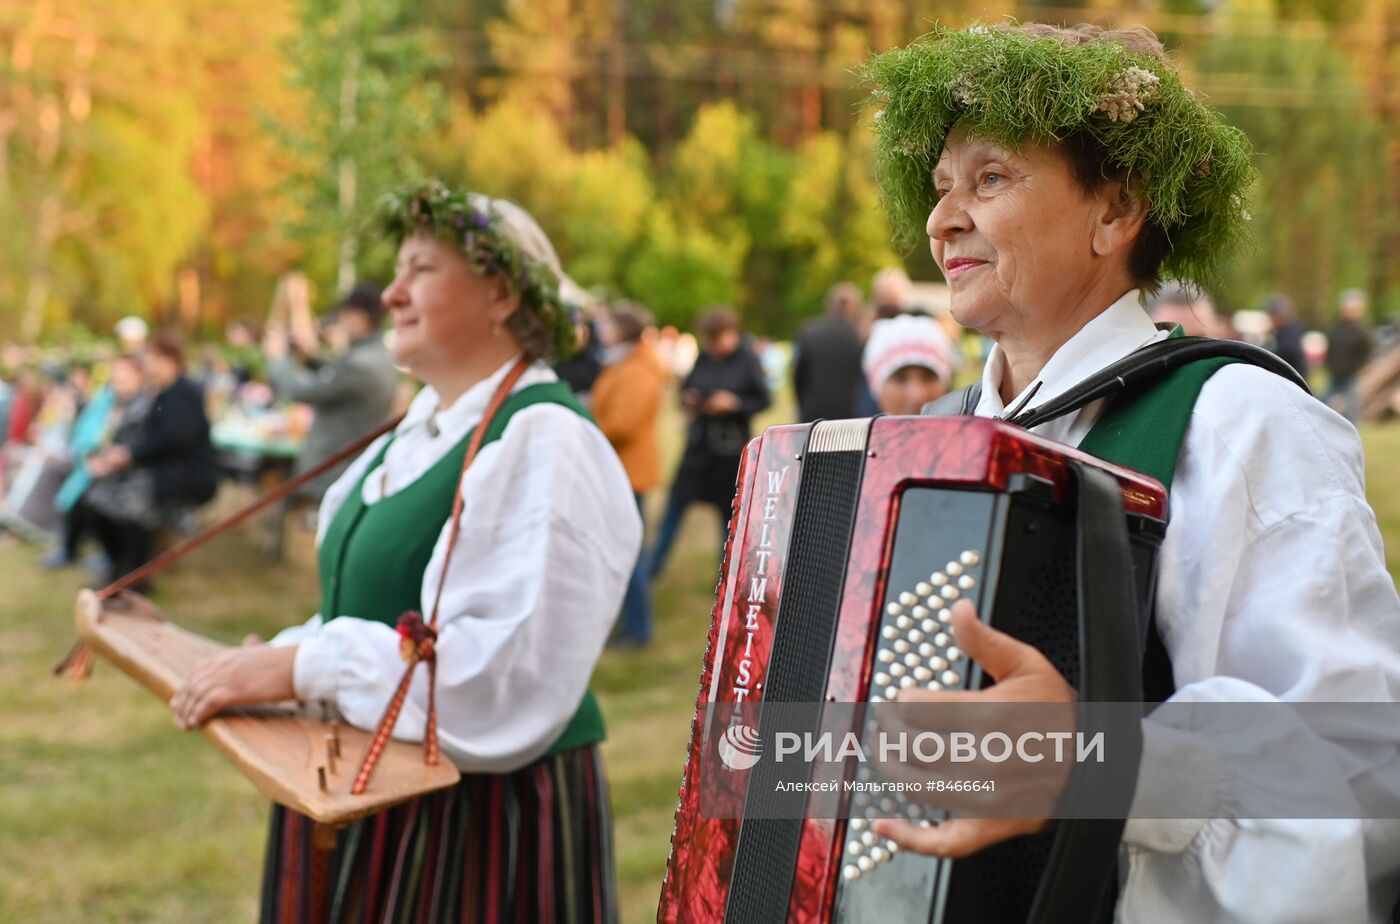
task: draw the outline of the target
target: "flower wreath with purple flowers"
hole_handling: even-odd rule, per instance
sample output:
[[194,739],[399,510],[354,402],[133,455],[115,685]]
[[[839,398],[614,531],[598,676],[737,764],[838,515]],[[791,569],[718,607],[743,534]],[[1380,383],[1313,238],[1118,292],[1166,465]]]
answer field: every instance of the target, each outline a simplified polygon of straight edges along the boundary
[[380,236],[398,243],[419,232],[455,243],[477,274],[484,276],[499,272],[521,296],[521,308],[539,314],[551,334],[553,357],[564,358],[576,351],[579,310],[561,298],[559,278],[552,268],[526,256],[502,229],[502,215],[489,205],[495,200],[479,195],[455,191],[439,180],[429,180],[403,187],[381,197],[376,206],[376,225]]

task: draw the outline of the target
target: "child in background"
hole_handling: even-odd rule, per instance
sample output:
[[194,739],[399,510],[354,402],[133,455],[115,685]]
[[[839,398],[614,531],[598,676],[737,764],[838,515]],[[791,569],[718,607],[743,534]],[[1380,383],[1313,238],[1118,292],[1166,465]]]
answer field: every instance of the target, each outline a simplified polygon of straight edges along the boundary
[[960,361],[960,352],[933,317],[919,314],[904,314],[875,321],[864,349],[862,366],[873,394],[882,412],[891,415],[917,415],[925,404],[940,397],[949,390]]

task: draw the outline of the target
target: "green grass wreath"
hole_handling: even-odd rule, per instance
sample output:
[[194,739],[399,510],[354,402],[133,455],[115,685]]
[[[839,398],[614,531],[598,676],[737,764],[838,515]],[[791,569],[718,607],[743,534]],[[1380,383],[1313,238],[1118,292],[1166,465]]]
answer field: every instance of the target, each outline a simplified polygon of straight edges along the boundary
[[1151,218],[1163,229],[1172,246],[1161,267],[1163,276],[1205,287],[1218,280],[1221,267],[1248,238],[1246,196],[1254,178],[1249,140],[1193,95],[1160,55],[1134,51],[1092,28],[1060,31],[1011,24],[955,30],[940,27],[906,47],[875,55],[861,68],[861,76],[871,87],[877,138],[877,169],[883,199],[900,241],[911,245],[922,240],[925,221],[935,202],[932,174],[945,140],[954,123],[964,125],[971,135],[1018,150],[1022,144],[1050,145],[1077,131],[1086,133],[1105,151],[1108,163],[1126,171],[1149,201]]

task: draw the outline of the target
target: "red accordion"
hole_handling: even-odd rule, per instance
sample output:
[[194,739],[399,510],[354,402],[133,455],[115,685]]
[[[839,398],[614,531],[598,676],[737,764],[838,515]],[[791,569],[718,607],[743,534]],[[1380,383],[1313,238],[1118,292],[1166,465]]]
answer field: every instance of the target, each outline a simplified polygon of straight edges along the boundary
[[[966,860],[949,861],[895,852],[891,843],[873,849],[868,823],[860,818],[717,817],[703,808],[701,772],[716,747],[703,717],[719,706],[779,703],[862,703],[880,701],[915,683],[931,689],[975,689],[985,684],[980,670],[951,644],[947,607],[957,598],[971,599],[982,619],[1040,649],[1087,701],[1141,699],[1140,663],[1154,588],[1156,553],[1165,528],[1166,492],[1157,481],[987,418],[879,418],[774,427],[749,444],[740,470],[731,528],[703,665],[696,713],[658,919],[667,922],[859,921],[1000,922],[1052,921],[1073,897],[1053,892],[1111,880],[1120,820],[1092,858],[1065,841],[1084,831],[1062,821],[1053,832],[1002,844]],[[1085,618],[1090,595],[1082,585],[1085,520],[1108,517],[1122,538],[1118,568],[1126,577],[1127,611]],[[765,764],[727,777],[739,805],[752,806]],[[1086,880],[1074,863],[1098,864]]]

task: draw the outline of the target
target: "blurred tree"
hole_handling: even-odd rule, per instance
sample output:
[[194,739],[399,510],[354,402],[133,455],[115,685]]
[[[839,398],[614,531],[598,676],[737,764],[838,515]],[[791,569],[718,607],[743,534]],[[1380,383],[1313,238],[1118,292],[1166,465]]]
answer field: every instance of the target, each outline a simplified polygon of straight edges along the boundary
[[406,0],[297,0],[298,27],[287,47],[291,83],[304,95],[304,115],[276,123],[278,136],[299,159],[286,188],[297,208],[294,230],[307,247],[306,266],[314,278],[344,292],[355,280],[364,223],[379,194],[422,173],[413,154],[442,123],[445,113],[444,95],[432,75],[445,64],[426,32],[414,26]]

